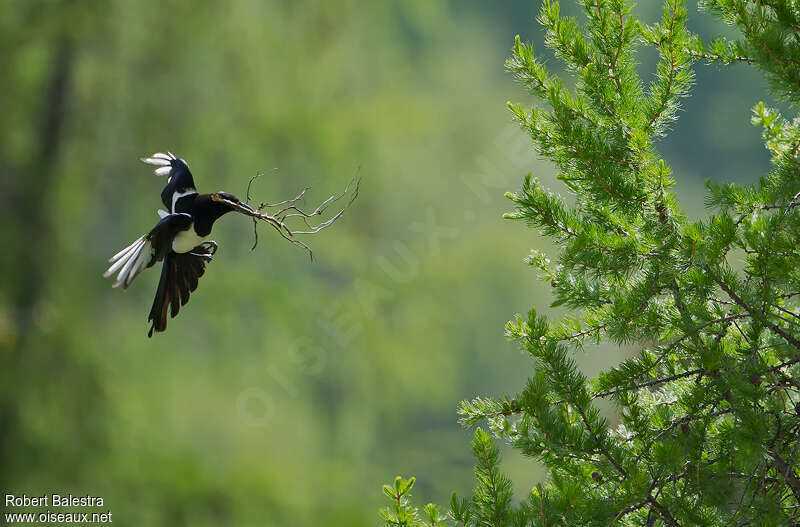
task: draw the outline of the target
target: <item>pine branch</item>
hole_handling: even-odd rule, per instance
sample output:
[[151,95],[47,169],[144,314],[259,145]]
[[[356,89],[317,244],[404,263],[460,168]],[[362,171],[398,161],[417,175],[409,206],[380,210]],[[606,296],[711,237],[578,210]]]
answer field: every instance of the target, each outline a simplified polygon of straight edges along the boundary
[[[646,27],[637,21],[629,0],[580,0],[586,19],[561,16],[559,2],[544,0],[538,19],[546,29],[545,42],[574,78],[574,89],[551,73],[532,48],[517,38],[506,68],[545,105],[528,109],[509,103],[514,118],[531,137],[541,155],[560,167],[559,179],[575,198],[572,206],[529,174],[518,193],[508,194],[516,209],[505,217],[525,221],[557,245],[553,261],[537,251],[527,260],[553,288],[553,307],[563,306],[571,312],[555,323],[532,310],[506,324],[506,333],[533,359],[527,385],[513,397],[477,397],[458,405],[461,424],[472,426],[484,422],[495,436],[542,463],[549,473],[546,484],[526,479],[531,495],[518,509],[511,506],[511,482],[497,470],[498,451],[489,435],[478,427],[472,446],[477,462],[473,498],[451,501],[450,517],[462,527],[484,526],[609,525],[761,525],[765,517],[778,526],[800,522],[800,379],[800,311],[795,303],[800,287],[800,177],[800,117],[788,118],[760,103],[754,107],[752,123],[761,127],[764,144],[772,155],[773,169],[755,184],[707,183],[710,218],[692,221],[679,208],[670,167],[654,148],[655,141],[667,132],[694,80],[691,67],[695,60],[746,64],[761,69],[787,102],[800,103],[800,10],[778,0],[707,0],[704,6],[743,32],[741,40],[711,39],[709,45],[687,31],[685,0],[665,0],[662,21]],[[574,359],[588,340],[640,348],[639,353],[589,380]],[[653,81],[645,91],[634,58],[642,46],[654,46],[661,55]],[[595,401],[613,397],[616,429],[610,430]]]
[[772,331],[781,337],[798,351],[800,351],[800,340],[785,331],[784,329],[777,325],[764,319],[763,315],[746,304],[742,298],[737,295],[724,281],[721,280],[717,282],[722,290],[726,292],[730,298],[746,311],[753,317],[760,320]]

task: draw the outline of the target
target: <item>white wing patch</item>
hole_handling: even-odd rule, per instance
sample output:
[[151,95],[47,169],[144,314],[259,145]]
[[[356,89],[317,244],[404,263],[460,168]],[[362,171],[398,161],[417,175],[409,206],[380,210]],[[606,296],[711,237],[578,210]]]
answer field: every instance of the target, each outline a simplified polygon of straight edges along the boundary
[[170,213],[162,209],[158,209],[157,212],[158,216],[162,219],[170,215]]
[[139,159],[144,162],[151,165],[158,166],[155,170],[155,175],[160,176],[170,175],[171,167],[171,161],[177,158],[170,152],[166,153],[157,152],[151,155],[151,156]]
[[149,158],[139,158],[145,163],[161,167],[170,165],[170,161],[164,159],[151,157]]
[[170,165],[172,160],[177,158],[171,153],[167,153],[167,154],[159,152],[145,158],[139,158],[145,163],[157,166],[166,166]]
[[146,236],[142,236],[135,241],[130,245],[113,256],[109,260],[112,264],[104,274],[103,277],[108,277],[120,270],[112,287],[117,287],[121,285],[126,289],[133,280],[146,266],[152,257],[152,251],[150,242],[146,238]]
[[[167,176],[167,184],[171,183],[172,161],[178,159],[173,153],[169,152],[165,153],[161,152],[157,152],[148,157],[140,158],[143,162],[157,167],[154,171],[155,175],[160,176]],[[173,193],[172,202],[170,209],[171,214],[175,212],[175,205],[178,199],[188,195],[197,193],[196,189],[191,188],[181,193]],[[181,159],[182,162],[188,166],[185,160]]]
[[174,192],[172,196],[172,200],[171,209],[172,213],[175,213],[175,209],[176,203],[179,199],[188,195],[197,194],[197,191],[194,189],[189,189],[182,192]]

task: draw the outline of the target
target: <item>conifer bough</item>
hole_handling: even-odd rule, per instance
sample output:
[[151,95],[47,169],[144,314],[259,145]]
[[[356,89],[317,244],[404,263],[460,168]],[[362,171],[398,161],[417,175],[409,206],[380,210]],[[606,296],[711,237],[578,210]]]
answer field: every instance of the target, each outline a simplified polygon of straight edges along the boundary
[[[476,398],[459,406],[462,423],[477,426],[472,447],[477,462],[472,497],[451,499],[449,510],[430,505],[419,511],[409,499],[414,478],[384,489],[393,504],[380,512],[385,525],[533,526],[622,525],[706,526],[795,525],[800,521],[800,318],[800,216],[800,122],[758,102],[752,117],[772,155],[773,168],[754,185],[707,183],[710,217],[702,221],[687,217],[678,207],[670,167],[653,145],[667,133],[693,83],[693,63],[744,63],[759,69],[790,108],[796,109],[800,100],[800,9],[793,0],[708,0],[700,5],[740,31],[740,40],[713,39],[707,42],[687,30],[685,0],[665,0],[661,21],[647,25],[632,15],[632,2],[624,0],[582,0],[585,22],[561,15],[557,1],[544,0],[538,19],[546,31],[546,42],[577,82],[569,90],[518,37],[507,70],[545,104],[531,109],[509,103],[514,119],[530,134],[539,152],[559,167],[559,179],[577,199],[572,207],[528,174],[520,192],[508,195],[516,209],[505,217],[526,221],[561,247],[553,259],[534,251],[529,260],[552,286],[555,304],[569,307],[573,314],[556,323],[532,312],[507,324],[507,336],[518,341],[534,361],[528,382],[514,397]],[[513,499],[511,482],[502,472],[494,436],[545,464],[548,481],[532,485],[531,494]],[[635,346],[639,354],[589,380],[579,371],[572,356],[588,342]],[[660,54],[655,77],[648,82],[636,73],[635,51],[654,45]],[[599,413],[598,401],[614,402],[616,427]]]

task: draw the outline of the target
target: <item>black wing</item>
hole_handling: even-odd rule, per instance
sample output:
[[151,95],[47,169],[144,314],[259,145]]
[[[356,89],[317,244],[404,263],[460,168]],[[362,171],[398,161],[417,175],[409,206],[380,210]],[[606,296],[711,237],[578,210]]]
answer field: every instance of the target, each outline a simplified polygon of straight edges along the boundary
[[192,253],[180,253],[170,252],[165,256],[160,279],[148,320],[153,322],[148,334],[151,338],[153,333],[165,331],[167,324],[167,311],[172,318],[177,315],[181,306],[187,303],[190,295],[197,287],[199,279],[204,273],[206,262],[210,260],[211,252],[198,246]]
[[122,285],[125,290],[140,272],[152,266],[158,261],[162,260],[171,250],[173,240],[179,232],[189,229],[192,224],[192,217],[187,214],[170,214],[161,219],[151,231],[139,238],[130,245],[113,256],[109,260],[112,264],[103,275],[107,277],[118,272],[118,276],[112,287]]
[[185,231],[191,228],[193,223],[193,219],[191,215],[183,213],[165,215],[148,234],[147,238],[152,246],[155,260],[156,261],[163,259],[172,249],[172,244],[175,238],[181,231]]
[[159,152],[141,160],[146,163],[157,166],[155,170],[155,174],[161,176],[168,176],[167,184],[162,191],[161,198],[164,205],[170,213],[185,212],[181,207],[175,207],[176,203],[181,196],[195,194],[197,193],[191,172],[188,165],[185,160],[176,157],[171,152],[165,153]]

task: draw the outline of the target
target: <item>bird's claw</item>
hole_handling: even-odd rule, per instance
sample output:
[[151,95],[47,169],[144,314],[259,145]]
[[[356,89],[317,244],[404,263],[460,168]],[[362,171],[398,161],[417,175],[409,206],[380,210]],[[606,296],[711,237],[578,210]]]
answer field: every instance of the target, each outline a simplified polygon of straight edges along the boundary
[[212,256],[215,254],[218,248],[218,244],[215,241],[211,240],[202,243],[201,246],[203,246],[210,254]]
[[203,259],[207,262],[211,262],[213,258],[213,254],[206,253],[202,253],[190,252],[191,255],[199,257]]
[[218,248],[218,244],[213,241],[207,241],[200,244],[197,248],[201,248],[204,252],[191,252],[190,254],[200,257],[204,259],[208,262],[211,261]]

